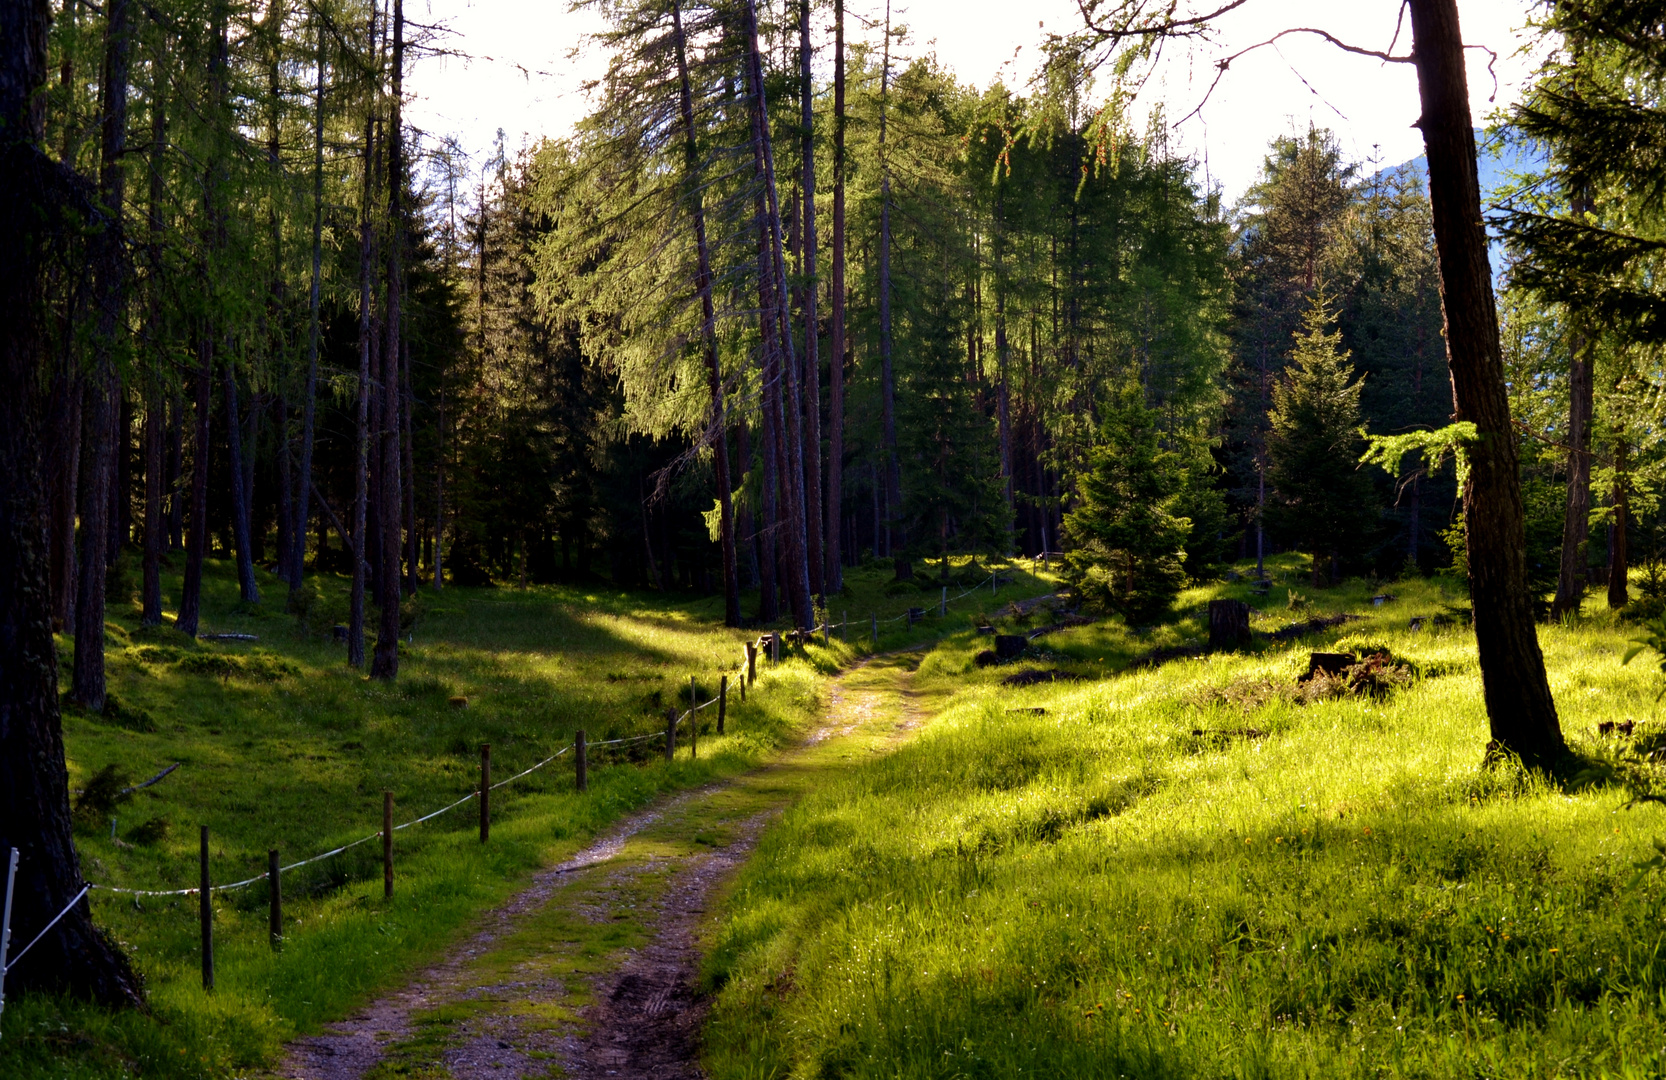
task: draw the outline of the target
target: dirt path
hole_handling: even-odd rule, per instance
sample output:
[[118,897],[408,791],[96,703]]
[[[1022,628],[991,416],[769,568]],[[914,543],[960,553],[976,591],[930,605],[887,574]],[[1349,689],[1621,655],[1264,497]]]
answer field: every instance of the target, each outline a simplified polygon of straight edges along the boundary
[[542,872],[508,903],[482,917],[477,932],[404,987],[321,1034],[296,1041],[278,1075],[299,1080],[515,1080],[561,1076],[657,1080],[699,1077],[698,1040],[707,1005],[696,992],[704,919],[720,888],[748,857],[767,824],[830,767],[891,745],[920,723],[924,716],[908,684],[914,658],[887,655],[852,669],[833,682],[826,720],[804,743],[761,770],[666,800],[626,818],[571,860]]

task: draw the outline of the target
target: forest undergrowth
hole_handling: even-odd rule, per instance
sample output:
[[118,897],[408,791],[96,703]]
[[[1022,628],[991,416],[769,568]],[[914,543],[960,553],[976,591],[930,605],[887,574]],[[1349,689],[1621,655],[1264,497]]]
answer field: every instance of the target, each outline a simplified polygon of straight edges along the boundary
[[[706,1060],[712,1077],[1320,1076],[1657,1076],[1666,1065],[1666,879],[1644,868],[1666,824],[1661,804],[1631,801],[1655,782],[1648,756],[1663,741],[1658,672],[1620,661],[1633,630],[1589,601],[1584,616],[1539,629],[1565,732],[1585,760],[1584,774],[1555,785],[1481,762],[1488,735],[1474,645],[1459,595],[1433,578],[1310,590],[1295,557],[1275,559],[1275,586],[1259,597],[1244,583],[1194,588],[1181,597],[1179,622],[1141,634],[1110,622],[1044,634],[1018,662],[980,668],[975,631],[947,638],[921,662],[916,686],[953,691],[919,738],[807,798],[764,837],[715,929],[706,979],[716,996]],[[1258,632],[1341,612],[1364,617],[1293,640],[1266,639],[1240,654],[1185,655],[1203,634],[1202,604],[1217,595],[1251,600]],[[1299,683],[1317,649],[1382,654],[1398,677],[1367,685]]]

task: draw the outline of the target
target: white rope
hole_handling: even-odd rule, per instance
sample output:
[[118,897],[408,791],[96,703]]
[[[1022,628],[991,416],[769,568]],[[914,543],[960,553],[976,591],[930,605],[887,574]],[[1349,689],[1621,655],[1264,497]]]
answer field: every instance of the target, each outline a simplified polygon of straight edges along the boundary
[[31,942],[9,960],[4,970],[0,970],[1,977],[17,965],[26,954],[84,897],[93,886],[86,883],[65,908],[61,910]]
[[518,774],[492,785],[489,790],[494,790],[521,778],[541,768],[560,757],[574,747],[570,745]]

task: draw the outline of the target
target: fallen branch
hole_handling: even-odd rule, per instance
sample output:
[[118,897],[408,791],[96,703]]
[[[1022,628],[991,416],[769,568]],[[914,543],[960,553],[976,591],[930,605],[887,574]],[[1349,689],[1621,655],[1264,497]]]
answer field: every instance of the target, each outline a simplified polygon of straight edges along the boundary
[[144,782],[121,789],[118,793],[119,796],[125,796],[158,783],[180,767],[182,763],[176,762]]

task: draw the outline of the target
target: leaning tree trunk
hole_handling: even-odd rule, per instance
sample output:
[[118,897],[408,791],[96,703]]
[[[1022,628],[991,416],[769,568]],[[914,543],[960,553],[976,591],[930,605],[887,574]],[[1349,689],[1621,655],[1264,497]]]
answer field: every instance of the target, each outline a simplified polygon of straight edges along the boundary
[[0,324],[0,476],[0,652],[6,659],[0,666],[0,859],[13,847],[20,853],[12,910],[12,939],[21,948],[67,907],[71,909],[7,976],[8,990],[68,991],[110,1006],[141,1005],[139,982],[123,954],[93,924],[86,899],[70,904],[84,888],[71,831],[67,770],[58,707],[56,657],[53,638],[42,446],[47,358],[45,271],[46,230],[59,225],[64,204],[85,199],[76,178],[41,153],[44,112],[34,106],[45,78],[49,6],[46,0],[4,0],[0,5],[0,191],[0,294],[7,298],[6,316]]
[[1476,637],[1492,740],[1489,751],[1516,755],[1531,768],[1551,767],[1566,751],[1537,636],[1525,562],[1525,530],[1517,445],[1510,417],[1484,226],[1481,215],[1475,149],[1456,0],[1411,0],[1410,9],[1422,108],[1420,124],[1425,140],[1456,420],[1474,422],[1480,437],[1469,449],[1471,471],[1464,502]]
[[680,0],[673,0],[672,10],[679,81],[680,110],[684,134],[684,182],[696,240],[697,286],[702,306],[702,338],[710,402],[709,426],[720,515],[722,573],[725,602],[725,621],[728,626],[740,626],[741,614],[735,542],[734,517],[726,433],[727,419],[716,337],[716,323],[710,260],[700,182],[697,141],[693,113],[692,94]]
[[788,596],[795,625],[806,629],[814,624],[806,552],[804,494],[799,382],[792,340],[778,194],[776,186],[755,4],[746,0],[746,38],[754,162],[764,201],[762,224],[766,249],[760,274],[768,278],[772,304],[760,317],[772,323],[776,365],[775,379],[780,407],[775,436],[781,510],[778,520]]
[[842,591],[842,551],[844,420],[845,304],[845,108],[844,0],[835,0],[834,114],[833,209],[830,352],[829,365],[829,443],[826,506],[828,520],[825,581],[827,593],[834,596]]
[[881,82],[879,148],[881,176],[881,215],[879,245],[879,318],[882,408],[881,413],[883,446],[886,459],[886,547],[894,556],[895,578],[902,579],[913,577],[905,549],[906,541],[896,517],[901,507],[900,463],[896,431],[890,267],[891,232],[890,219],[890,174],[886,155],[890,22],[890,4],[887,0]]
[[[812,594],[826,598],[824,542],[825,538],[821,459],[819,328],[817,312],[818,292],[814,120],[810,33],[811,0],[800,0],[800,94],[802,137],[803,212],[801,230],[805,337],[804,358],[802,362],[804,419],[803,442],[807,559]],[[826,516],[837,520],[836,511],[829,511]]]

